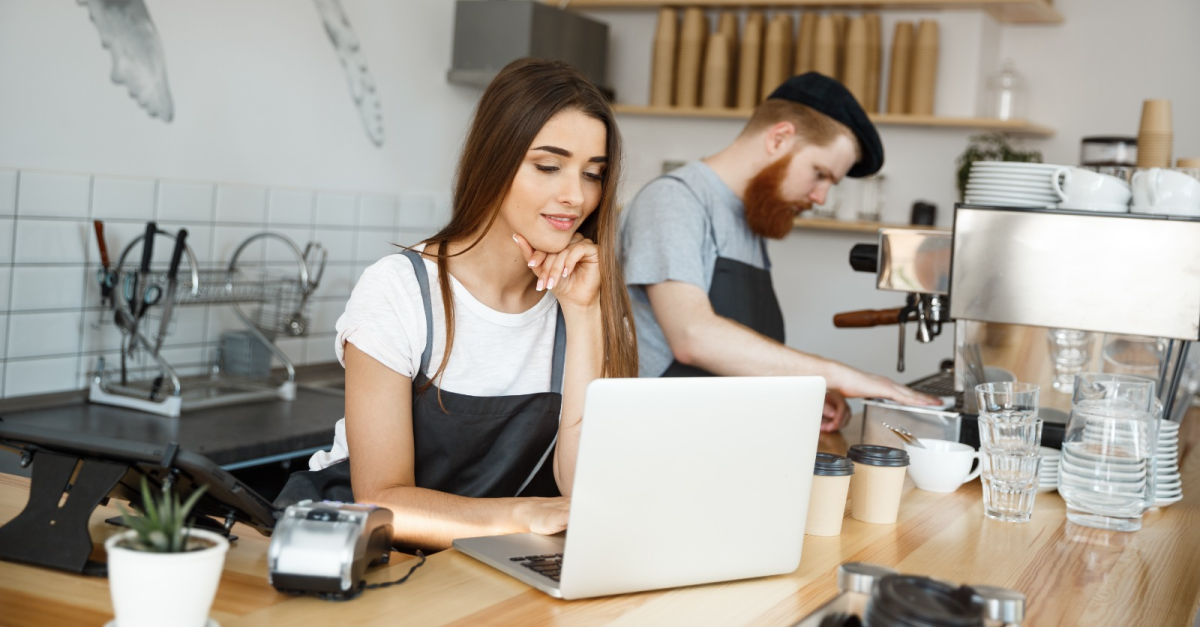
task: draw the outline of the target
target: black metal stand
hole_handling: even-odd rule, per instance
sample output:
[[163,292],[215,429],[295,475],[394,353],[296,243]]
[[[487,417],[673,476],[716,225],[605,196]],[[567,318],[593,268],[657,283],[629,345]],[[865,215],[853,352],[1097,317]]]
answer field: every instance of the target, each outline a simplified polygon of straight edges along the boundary
[[[26,563],[80,573],[90,570],[88,559],[94,549],[89,530],[90,515],[128,470],[128,465],[39,450],[35,456],[28,503],[19,515],[0,528],[0,559]],[[80,462],[79,473],[74,472]],[[70,483],[75,474],[75,483]]]

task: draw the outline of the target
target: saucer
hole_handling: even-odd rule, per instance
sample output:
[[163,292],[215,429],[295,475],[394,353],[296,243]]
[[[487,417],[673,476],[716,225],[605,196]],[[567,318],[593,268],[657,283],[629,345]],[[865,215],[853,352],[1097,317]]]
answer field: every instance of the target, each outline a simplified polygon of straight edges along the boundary
[[1144,214],[1165,215],[1187,217],[1200,217],[1200,208],[1194,207],[1183,207],[1130,205],[1130,213]]
[[1058,208],[1067,210],[1084,211],[1107,213],[1128,213],[1130,209],[1128,205],[1120,204],[1078,203],[1059,203]]
[[1155,500],[1153,507],[1164,507],[1170,505],[1179,501],[1182,499],[1182,495],[1168,498],[1160,498]]

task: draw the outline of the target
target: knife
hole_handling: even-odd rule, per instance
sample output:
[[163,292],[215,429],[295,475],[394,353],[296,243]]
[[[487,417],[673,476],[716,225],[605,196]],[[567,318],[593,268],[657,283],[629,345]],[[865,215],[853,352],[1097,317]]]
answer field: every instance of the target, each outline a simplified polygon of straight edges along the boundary
[[112,289],[115,283],[115,274],[110,269],[110,260],[104,236],[104,223],[100,220],[94,220],[94,228],[102,264],[102,269],[98,276],[101,289],[102,305],[106,307],[111,305],[112,301]]
[[181,228],[175,238],[175,244],[167,276],[168,284],[164,302],[162,308],[162,316],[154,347],[154,355],[158,354],[168,330],[171,319],[177,285],[177,276],[188,233],[186,229]]
[[150,268],[153,255],[153,244],[157,229],[155,222],[147,222],[145,234],[142,244],[142,258],[140,267],[134,278],[132,293],[127,295],[128,300],[133,317],[130,330],[130,339],[127,352],[131,356],[137,343],[138,326],[148,306],[145,298],[140,290],[150,288]]

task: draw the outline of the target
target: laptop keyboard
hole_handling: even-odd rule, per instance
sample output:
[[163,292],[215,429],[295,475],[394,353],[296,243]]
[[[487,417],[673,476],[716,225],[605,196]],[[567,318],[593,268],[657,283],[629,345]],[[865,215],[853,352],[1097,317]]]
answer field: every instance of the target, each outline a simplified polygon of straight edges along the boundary
[[521,565],[554,581],[559,582],[561,574],[562,562],[563,554],[548,554],[544,555],[519,556],[508,558],[513,562],[520,562]]

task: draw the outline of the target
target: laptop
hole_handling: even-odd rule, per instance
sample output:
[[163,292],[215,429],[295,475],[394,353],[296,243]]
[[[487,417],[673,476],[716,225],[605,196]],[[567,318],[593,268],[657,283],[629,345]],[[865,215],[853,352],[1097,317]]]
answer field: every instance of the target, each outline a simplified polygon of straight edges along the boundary
[[589,384],[567,533],[550,536],[519,534],[454,540],[452,547],[557,598],[576,599],[789,573],[799,566],[826,385],[822,377],[709,377],[703,378],[598,379]]

